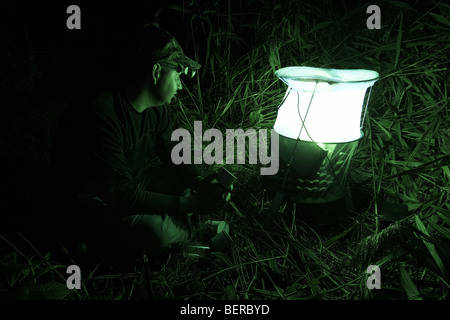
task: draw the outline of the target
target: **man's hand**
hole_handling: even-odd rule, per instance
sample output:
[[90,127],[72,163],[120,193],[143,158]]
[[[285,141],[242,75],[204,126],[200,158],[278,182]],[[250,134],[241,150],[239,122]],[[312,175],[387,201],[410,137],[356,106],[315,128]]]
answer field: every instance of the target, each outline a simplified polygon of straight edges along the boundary
[[195,195],[197,199],[196,208],[199,214],[210,214],[218,211],[224,207],[228,202],[231,198],[231,191],[225,188],[215,180],[212,180],[208,186],[202,189]]
[[197,178],[193,185],[193,189],[194,193],[186,202],[190,204],[194,213],[203,214],[210,214],[218,211],[224,207],[228,202],[231,198],[231,193],[233,189],[233,185],[230,186],[230,188],[226,188],[220,184],[217,178],[217,173],[213,173],[204,178]]

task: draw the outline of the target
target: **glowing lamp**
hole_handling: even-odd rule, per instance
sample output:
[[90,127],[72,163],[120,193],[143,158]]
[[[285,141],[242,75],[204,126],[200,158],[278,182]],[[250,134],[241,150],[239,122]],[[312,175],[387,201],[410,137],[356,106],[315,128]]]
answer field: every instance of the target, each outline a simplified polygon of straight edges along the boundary
[[343,197],[345,193],[346,178],[351,158],[359,140],[362,136],[362,125],[370,94],[366,100],[367,89],[372,87],[379,77],[378,73],[372,70],[356,69],[330,69],[306,67],[286,67],[276,71],[275,75],[289,87],[279,108],[274,129],[279,134],[280,144],[280,160],[295,171],[299,183],[295,197],[300,203],[329,202]]

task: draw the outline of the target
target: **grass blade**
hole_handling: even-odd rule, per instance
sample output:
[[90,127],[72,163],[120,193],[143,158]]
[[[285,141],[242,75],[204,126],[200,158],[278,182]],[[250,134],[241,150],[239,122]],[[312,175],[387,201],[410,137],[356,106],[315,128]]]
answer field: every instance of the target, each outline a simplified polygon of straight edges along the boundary
[[400,264],[400,275],[402,283],[409,300],[423,300],[421,297],[419,292],[417,288],[411,278],[409,272],[405,270],[404,264]]
[[396,44],[396,49],[394,66],[394,70],[398,69],[397,68],[401,50],[402,36],[403,15],[404,14],[401,14],[400,17],[399,31],[398,32]]
[[[424,243],[437,265],[439,269],[442,273],[444,275],[446,274],[446,270],[444,264],[437,251],[434,245],[430,242],[423,238],[422,239],[423,243]],[[419,215],[415,215],[415,218],[417,229],[423,233],[428,236],[430,236],[430,235],[427,229],[421,220],[418,216]]]

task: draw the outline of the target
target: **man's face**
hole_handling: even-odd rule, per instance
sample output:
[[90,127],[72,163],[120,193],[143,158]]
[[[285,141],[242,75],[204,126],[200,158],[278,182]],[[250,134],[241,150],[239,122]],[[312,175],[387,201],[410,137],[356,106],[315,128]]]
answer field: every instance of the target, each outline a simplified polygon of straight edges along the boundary
[[177,72],[174,68],[168,67],[163,66],[160,71],[160,76],[157,82],[156,89],[158,99],[164,104],[169,104],[175,96],[178,90],[182,90],[182,86],[180,78],[181,73]]

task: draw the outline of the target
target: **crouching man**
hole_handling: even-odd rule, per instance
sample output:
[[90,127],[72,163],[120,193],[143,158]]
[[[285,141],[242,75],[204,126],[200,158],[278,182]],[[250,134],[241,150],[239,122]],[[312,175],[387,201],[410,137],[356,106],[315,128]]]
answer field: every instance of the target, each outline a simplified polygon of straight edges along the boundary
[[230,196],[228,191],[215,182],[213,174],[203,179],[195,165],[174,165],[169,157],[174,144],[171,140],[172,128],[166,107],[182,87],[180,77],[191,75],[200,68],[199,64],[186,56],[176,39],[170,33],[151,27],[144,27],[126,35],[124,43],[118,43],[117,48],[121,51],[115,64],[117,79],[101,91],[78,98],[63,112],[55,136],[52,152],[53,174],[52,210],[48,224],[61,240],[78,242],[83,240],[89,246],[110,254],[140,256],[144,253],[154,255],[187,242],[192,236],[190,225],[190,214],[211,214],[223,207]]

